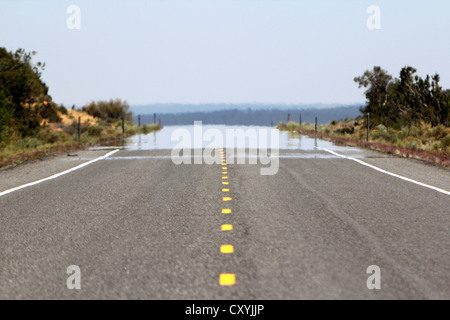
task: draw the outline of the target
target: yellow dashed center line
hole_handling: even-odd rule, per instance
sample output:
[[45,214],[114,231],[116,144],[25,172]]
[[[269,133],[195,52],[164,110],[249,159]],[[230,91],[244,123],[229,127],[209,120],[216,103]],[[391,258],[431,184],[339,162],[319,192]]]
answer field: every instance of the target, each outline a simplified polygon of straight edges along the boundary
[[[222,286],[232,286],[236,284],[236,278],[235,274],[231,273],[221,273],[219,279],[219,284]],[[229,185],[229,182],[223,180],[228,180],[228,170],[225,155],[222,148],[220,148],[221,157],[222,161],[222,185]],[[220,252],[223,254],[229,254],[234,253],[234,246],[230,244],[222,244],[220,247]],[[233,224],[221,224],[221,231],[229,231],[233,230]],[[232,210],[229,208],[223,208],[222,211],[223,214],[231,214]],[[230,197],[223,197],[223,201],[230,201],[233,199]],[[230,192],[230,188],[222,188],[222,192]]]

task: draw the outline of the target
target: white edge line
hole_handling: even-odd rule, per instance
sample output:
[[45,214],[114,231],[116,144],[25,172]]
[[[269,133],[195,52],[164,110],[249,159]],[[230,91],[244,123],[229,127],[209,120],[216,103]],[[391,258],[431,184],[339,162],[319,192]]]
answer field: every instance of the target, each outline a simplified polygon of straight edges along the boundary
[[330,150],[318,147],[316,147],[317,149],[325,151],[335,155],[339,157],[351,160],[380,172],[403,180],[434,190],[447,195],[450,195],[450,192],[443,189],[438,188],[418,181],[393,173],[382,169],[367,163],[358,159],[343,155]]
[[46,178],[42,179],[29,183],[1,192],[0,193],[0,197],[4,196],[5,195],[19,190],[25,188],[39,184],[46,181],[54,179],[67,174],[71,172],[75,171],[91,164],[104,159],[115,153],[119,151],[119,149],[117,149],[97,158],[81,164],[77,166],[62,172],[53,175]]

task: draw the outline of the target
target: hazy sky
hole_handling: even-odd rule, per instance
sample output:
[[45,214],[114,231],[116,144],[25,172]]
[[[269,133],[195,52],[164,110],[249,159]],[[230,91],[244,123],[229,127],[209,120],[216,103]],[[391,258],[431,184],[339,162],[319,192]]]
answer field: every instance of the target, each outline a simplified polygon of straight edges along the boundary
[[[43,77],[55,102],[80,106],[92,100],[119,98],[127,100],[131,105],[169,102],[192,103],[317,103],[352,103],[364,101],[363,91],[353,82],[353,78],[376,65],[382,66],[396,77],[403,66],[410,65],[418,69],[419,75],[440,73],[442,87],[450,88],[450,1],[446,0],[387,0],[317,0],[313,1],[289,0],[179,0],[151,1],[73,0],[69,1],[57,0],[0,0],[0,45],[13,52],[19,47],[39,52],[35,61],[45,61],[47,65]],[[381,29],[369,29],[367,7],[377,5],[380,9]],[[69,29],[67,25],[69,5],[77,5],[80,10],[80,29]]]

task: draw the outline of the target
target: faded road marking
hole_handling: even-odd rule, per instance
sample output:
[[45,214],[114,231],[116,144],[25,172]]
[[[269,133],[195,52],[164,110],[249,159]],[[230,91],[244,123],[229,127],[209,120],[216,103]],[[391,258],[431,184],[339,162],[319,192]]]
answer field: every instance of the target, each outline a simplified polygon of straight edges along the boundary
[[102,160],[119,151],[119,149],[112,151],[102,156],[87,162],[81,164],[77,166],[46,178],[42,179],[29,183],[10,189],[7,190],[0,193],[0,197],[13,192],[29,187],[39,184],[46,181],[52,180],[69,173],[80,169],[98,161]]
[[447,195],[450,195],[450,192],[418,181],[390,172],[372,165],[365,162],[352,157],[346,156],[324,148],[316,147],[317,149],[325,151],[337,156],[343,158],[351,160],[380,172],[403,180],[434,190]]

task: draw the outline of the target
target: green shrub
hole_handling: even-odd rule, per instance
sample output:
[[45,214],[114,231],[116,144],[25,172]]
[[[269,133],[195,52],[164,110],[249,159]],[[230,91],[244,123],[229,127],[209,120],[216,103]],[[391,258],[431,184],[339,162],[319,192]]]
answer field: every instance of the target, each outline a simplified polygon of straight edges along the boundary
[[100,137],[103,131],[103,128],[100,126],[89,126],[87,131],[89,136],[96,137]]
[[384,124],[380,124],[375,127],[379,132],[386,132],[387,130],[386,126],[382,125]]
[[292,131],[300,125],[294,122],[289,122],[287,125],[288,130],[291,131]]
[[281,122],[277,125],[277,129],[281,131],[287,130],[287,125],[285,123]]
[[65,108],[62,104],[59,108],[59,111],[64,115],[68,115],[68,111],[67,108]]
[[416,137],[420,136],[420,131],[417,127],[413,126],[409,128],[408,132],[408,136],[411,137]]
[[440,143],[442,148],[446,151],[450,148],[450,136],[446,136],[445,138],[441,139]]
[[432,128],[428,135],[429,136],[434,138],[437,140],[443,139],[444,138],[448,135],[446,127],[442,125],[438,125],[438,126]]
[[131,111],[129,111],[130,107],[127,102],[119,99],[105,101],[92,102],[82,108],[83,111],[94,117],[103,119],[105,121],[122,119],[122,118],[132,123],[133,121],[133,115]]
[[150,131],[150,129],[148,125],[146,124],[144,124],[142,128],[143,135],[144,134],[148,134]]
[[38,139],[44,142],[44,143],[51,144],[58,142],[59,138],[60,135],[52,131],[48,128],[44,128],[46,129],[41,130],[38,135]]
[[418,143],[414,141],[408,141],[407,143],[406,141],[405,147],[411,149],[418,149],[419,147]]
[[431,149],[434,150],[438,150],[442,148],[442,146],[440,142],[436,142],[432,145]]
[[40,103],[36,108],[40,116],[44,119],[48,119],[50,123],[57,123],[61,121],[61,119],[57,111],[58,109],[54,103]]
[[354,133],[354,128],[353,126],[351,127],[347,127],[336,129],[334,132],[338,134],[350,134],[350,135]]
[[15,142],[14,141],[14,146],[19,148],[22,149],[33,149],[43,144],[42,143],[40,140],[39,140],[35,138],[31,138],[25,137],[27,138],[24,138]]

